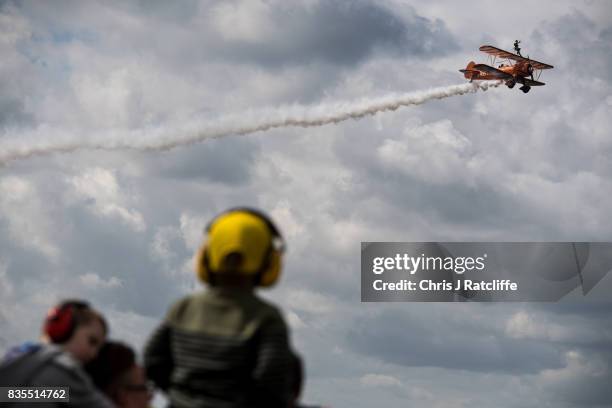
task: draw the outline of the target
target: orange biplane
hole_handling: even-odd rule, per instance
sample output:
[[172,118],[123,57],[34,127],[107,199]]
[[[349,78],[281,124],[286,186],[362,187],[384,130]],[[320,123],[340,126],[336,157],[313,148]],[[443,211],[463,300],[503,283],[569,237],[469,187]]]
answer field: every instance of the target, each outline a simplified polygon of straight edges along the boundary
[[[477,64],[473,61],[469,62],[466,68],[458,71],[463,72],[466,79],[472,80],[502,80],[509,88],[513,88],[517,82],[523,85],[519,88],[526,94],[532,86],[541,86],[546,84],[538,81],[542,70],[554,68],[552,65],[547,64],[526,58],[520,55],[519,41],[515,41],[515,46],[516,54],[488,45],[481,46],[479,50],[489,54],[489,58],[491,65],[483,64]],[[497,57],[502,60],[498,68],[494,68]],[[536,73],[536,77],[534,80],[534,73]]]

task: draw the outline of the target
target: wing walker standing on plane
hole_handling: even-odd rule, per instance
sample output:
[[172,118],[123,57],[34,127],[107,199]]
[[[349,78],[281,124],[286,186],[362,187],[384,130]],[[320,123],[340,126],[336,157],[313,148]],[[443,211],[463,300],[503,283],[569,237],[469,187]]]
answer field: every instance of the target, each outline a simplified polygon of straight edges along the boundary
[[[469,62],[466,68],[458,71],[464,73],[464,77],[472,82],[474,80],[502,80],[509,88],[513,88],[517,82],[523,85],[519,88],[526,94],[532,86],[542,86],[546,84],[538,81],[543,69],[551,69],[554,67],[548,64],[526,58],[521,55],[519,44],[521,42],[517,40],[513,43],[516,54],[488,45],[481,46],[479,50],[490,55],[489,60],[491,65],[483,64],[477,64],[473,61]],[[497,57],[502,61],[498,68],[494,68]],[[534,71],[537,77],[534,80]]]

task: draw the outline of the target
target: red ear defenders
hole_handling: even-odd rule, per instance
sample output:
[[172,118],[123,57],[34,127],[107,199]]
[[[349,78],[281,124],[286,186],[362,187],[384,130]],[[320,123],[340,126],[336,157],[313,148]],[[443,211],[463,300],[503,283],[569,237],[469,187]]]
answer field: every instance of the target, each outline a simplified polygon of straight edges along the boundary
[[68,340],[73,334],[76,328],[77,324],[75,317],[75,310],[80,310],[87,309],[90,307],[88,303],[83,301],[70,301],[68,302],[62,303],[50,309],[45,320],[43,329],[45,334],[50,338],[51,342],[56,343],[62,343]]
[[[269,244],[261,266],[255,277],[255,284],[264,287],[272,286],[278,279],[280,275],[282,254],[286,249],[286,244],[280,232],[269,217],[259,210],[247,207],[236,207],[223,212],[210,221],[205,230],[208,235],[214,224],[221,218],[231,213],[238,212],[246,213],[254,216],[261,220],[267,227],[271,236],[271,241]],[[203,281],[214,285],[214,280],[210,270],[207,251],[205,246],[200,249],[197,258],[197,263],[196,268],[198,277]]]

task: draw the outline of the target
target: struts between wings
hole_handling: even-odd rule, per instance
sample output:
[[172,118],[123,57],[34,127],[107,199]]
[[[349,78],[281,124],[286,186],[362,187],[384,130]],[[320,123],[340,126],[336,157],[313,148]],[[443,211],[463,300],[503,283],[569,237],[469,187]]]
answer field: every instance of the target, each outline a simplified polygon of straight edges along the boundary
[[[546,69],[553,69],[552,65],[544,63],[522,56],[519,46],[520,41],[516,40],[514,44],[515,54],[490,45],[482,45],[479,50],[489,55],[490,65],[470,61],[465,69],[458,70],[464,74],[464,77],[472,82],[474,80],[502,80],[509,88],[513,88],[518,82],[523,85],[519,88],[525,93],[529,92],[532,86],[543,86],[545,83],[538,81],[542,71]],[[496,69],[494,66],[497,59],[502,61]]]

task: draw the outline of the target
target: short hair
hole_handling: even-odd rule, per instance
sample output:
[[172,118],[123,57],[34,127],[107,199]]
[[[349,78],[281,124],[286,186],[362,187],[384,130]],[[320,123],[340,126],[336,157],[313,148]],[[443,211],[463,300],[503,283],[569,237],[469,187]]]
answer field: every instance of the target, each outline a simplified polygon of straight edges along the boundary
[[103,328],[105,334],[109,333],[108,332],[108,325],[105,319],[101,313],[91,307],[88,303],[80,301],[66,301],[73,303],[74,307],[74,318],[75,328],[88,324],[96,320],[100,323]]

